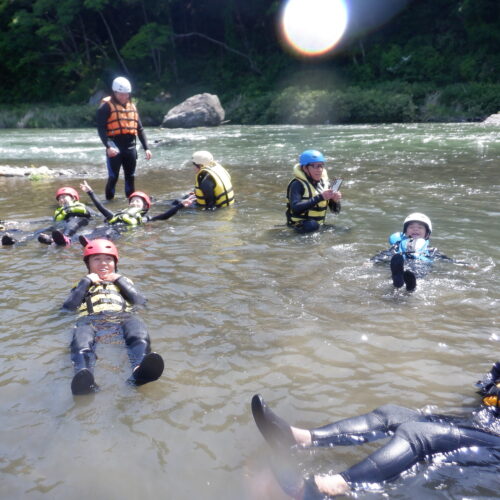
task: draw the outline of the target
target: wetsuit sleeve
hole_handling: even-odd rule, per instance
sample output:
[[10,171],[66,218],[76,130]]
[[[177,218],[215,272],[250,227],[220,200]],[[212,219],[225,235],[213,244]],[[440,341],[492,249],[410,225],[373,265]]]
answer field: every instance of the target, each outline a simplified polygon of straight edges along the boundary
[[333,200],[329,200],[328,204],[329,208],[332,213],[339,214],[341,210],[341,201],[337,202]]
[[108,221],[114,217],[114,213],[109,210],[105,207],[103,206],[101,202],[97,196],[93,191],[90,191],[86,194],[88,194],[95,206],[104,216]]
[[62,307],[64,310],[75,311],[82,303],[87,292],[92,284],[91,280],[87,276],[78,282],[78,285],[71,290],[70,294],[64,303]]
[[206,209],[213,209],[215,206],[215,195],[214,197],[215,184],[214,180],[208,174],[203,177],[200,183],[200,188],[203,193],[204,198],[206,203]]
[[397,253],[397,245],[393,245],[388,249],[382,251],[370,258],[370,260],[377,263],[378,262],[386,262],[390,261],[393,256]]
[[137,131],[139,140],[144,150],[148,150],[149,148],[147,138],[140,117],[138,119],[138,126]]
[[304,188],[300,182],[296,180],[291,182],[289,189],[289,193],[290,207],[291,211],[294,215],[298,215],[308,210],[316,205],[324,198],[319,194],[310,199],[306,200],[302,200],[304,192]]
[[500,360],[493,365],[491,369],[483,378],[483,379],[477,382],[475,386],[479,389],[478,392],[479,394],[484,395],[494,386],[494,384],[500,381]]
[[174,200],[174,206],[165,212],[161,214],[149,217],[148,216],[148,221],[165,220],[169,219],[171,217],[177,213],[183,206],[178,200]]
[[101,104],[96,113],[96,117],[97,127],[98,134],[104,146],[107,148],[108,146],[107,127],[106,129],[107,121],[111,111],[108,103],[105,102]]
[[119,288],[120,292],[126,301],[134,305],[146,305],[147,300],[141,293],[136,290],[133,284],[130,280],[123,276],[122,276],[113,282]]

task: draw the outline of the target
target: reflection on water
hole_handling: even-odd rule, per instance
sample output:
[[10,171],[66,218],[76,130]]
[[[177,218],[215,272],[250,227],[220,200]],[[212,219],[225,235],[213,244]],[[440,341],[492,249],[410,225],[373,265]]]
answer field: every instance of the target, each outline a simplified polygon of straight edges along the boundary
[[[395,125],[344,127],[232,127],[192,130],[148,130],[154,157],[148,164],[141,157],[136,187],[154,195],[153,214],[164,210],[167,201],[192,188],[194,173],[186,161],[196,149],[208,149],[232,173],[237,199],[236,207],[211,213],[185,210],[166,222],[155,222],[123,235],[118,243],[121,255],[120,271],[131,278],[149,298],[148,308],[141,313],[151,333],[153,347],[165,357],[166,372],[160,381],[136,389],[126,384],[130,364],[122,345],[100,344],[95,376],[102,389],[95,396],[72,398],[69,387],[72,371],[68,349],[74,317],[58,311],[68,291],[85,272],[78,243],[68,249],[45,247],[34,241],[0,251],[2,316],[0,388],[4,410],[1,417],[2,490],[5,498],[62,498],[86,496],[133,499],[139,497],[230,499],[281,499],[265,468],[266,447],[252,422],[248,404],[253,393],[260,391],[276,410],[293,422],[311,427],[393,402],[416,408],[431,404],[442,412],[467,412],[478,402],[472,385],[498,356],[498,226],[492,217],[498,216],[498,159],[500,151],[497,129],[473,125]],[[84,176],[102,195],[105,179],[102,150],[93,131],[0,131],[0,164],[73,168],[76,178],[32,181],[0,177],[0,220],[37,222],[22,227],[29,232],[51,221],[54,191],[63,184],[77,185]],[[328,219],[332,227],[316,235],[296,236],[284,228],[284,193],[296,155],[310,146],[322,150],[328,158],[330,174],[344,177],[342,215]],[[413,294],[393,291],[386,266],[373,266],[368,258],[386,246],[387,235],[400,229],[403,218],[412,211],[424,211],[434,222],[433,244],[446,254],[471,263],[466,267],[440,262]],[[449,490],[450,497],[496,495],[498,480],[490,467],[425,469],[428,473],[400,480],[384,489],[393,498],[431,498],[437,490]],[[360,447],[318,451],[305,457],[308,470],[339,471],[377,448],[372,444]],[[118,198],[109,205],[113,211],[125,205],[120,181]]]

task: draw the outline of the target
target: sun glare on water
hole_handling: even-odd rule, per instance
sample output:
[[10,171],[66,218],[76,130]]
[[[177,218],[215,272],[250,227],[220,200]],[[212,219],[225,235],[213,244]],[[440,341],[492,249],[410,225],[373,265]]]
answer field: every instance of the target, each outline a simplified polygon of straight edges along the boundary
[[334,48],[344,34],[347,25],[348,15],[344,0],[288,0],[282,13],[281,26],[285,40],[294,50],[304,55],[316,56],[324,54]]

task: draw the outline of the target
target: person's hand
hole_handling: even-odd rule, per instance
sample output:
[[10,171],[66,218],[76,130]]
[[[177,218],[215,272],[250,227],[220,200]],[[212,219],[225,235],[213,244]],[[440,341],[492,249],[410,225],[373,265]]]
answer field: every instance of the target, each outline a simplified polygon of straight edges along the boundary
[[81,184],[80,182],[80,187],[84,192],[88,193],[93,191],[91,187],[87,182],[85,179]]
[[191,207],[196,200],[196,196],[194,194],[190,194],[188,197],[182,200],[181,201],[181,202],[184,207]]
[[146,160],[150,160],[152,158],[152,154],[150,150],[148,149],[149,150],[145,150],[145,152]]
[[327,201],[332,200],[336,202],[340,201],[342,198],[342,194],[338,191],[332,191],[330,188],[322,192],[323,199]]
[[106,151],[107,156],[111,158],[117,156],[119,153],[120,152],[116,149],[111,147],[108,147]]
[[93,284],[97,284],[101,282],[101,280],[97,273],[91,273],[87,275],[87,278],[90,279]]

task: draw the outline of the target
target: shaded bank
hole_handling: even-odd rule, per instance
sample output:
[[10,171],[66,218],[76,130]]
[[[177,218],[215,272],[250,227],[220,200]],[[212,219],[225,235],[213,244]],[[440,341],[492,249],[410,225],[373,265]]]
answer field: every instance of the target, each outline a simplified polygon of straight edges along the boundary
[[[261,125],[284,124],[338,124],[481,121],[500,110],[500,84],[458,84],[437,88],[430,84],[409,84],[398,82],[363,88],[359,87],[312,89],[306,86],[291,86],[278,91],[262,92],[258,91],[220,96],[228,121],[234,124],[256,124]],[[95,125],[95,105],[56,106],[48,104],[32,105],[0,106],[0,128],[70,128],[91,127]],[[140,108],[142,120],[145,126],[160,126],[167,112],[179,103],[173,101],[157,102],[142,100],[139,95],[137,102]]]

